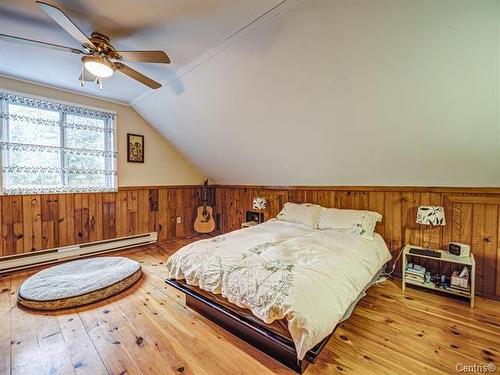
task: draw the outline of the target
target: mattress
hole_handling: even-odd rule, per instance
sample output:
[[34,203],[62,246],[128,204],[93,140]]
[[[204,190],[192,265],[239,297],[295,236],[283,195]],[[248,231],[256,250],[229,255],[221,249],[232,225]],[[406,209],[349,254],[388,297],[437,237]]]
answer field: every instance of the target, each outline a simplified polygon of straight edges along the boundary
[[352,307],[383,265],[392,258],[381,236],[375,233],[373,240],[340,231],[311,229],[301,225],[274,220],[206,240],[197,241],[182,248],[170,257],[167,263],[168,278],[185,280],[187,284],[220,296],[238,307],[251,311],[252,315],[268,325],[278,321],[285,322],[296,348],[298,359],[302,359],[307,352],[331,333]]

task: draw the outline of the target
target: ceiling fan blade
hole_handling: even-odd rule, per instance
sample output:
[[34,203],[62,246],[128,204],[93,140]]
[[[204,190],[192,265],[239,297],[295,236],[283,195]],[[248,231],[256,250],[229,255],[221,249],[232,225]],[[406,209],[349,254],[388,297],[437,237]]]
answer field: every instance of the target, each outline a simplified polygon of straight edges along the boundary
[[160,88],[162,85],[139,72],[119,62],[115,62],[114,64],[117,70],[130,77],[134,79],[151,88],[156,89]]
[[79,41],[82,45],[91,47],[95,49],[95,46],[83,33],[63,11],[57,7],[54,6],[41,1],[36,1],[37,5],[50,17],[75,39]]
[[84,71],[80,74],[79,81],[93,82],[96,81],[97,77],[92,74],[85,69],[82,70]]
[[156,63],[161,63],[170,64],[170,59],[164,51],[117,51],[121,56],[124,60],[139,62]]
[[58,45],[46,42],[39,41],[18,37],[5,34],[0,34],[0,39],[2,39],[9,42],[13,42],[26,45],[37,47],[41,47],[48,48],[61,51],[70,52],[78,54],[84,54],[84,52],[80,50],[75,48]]

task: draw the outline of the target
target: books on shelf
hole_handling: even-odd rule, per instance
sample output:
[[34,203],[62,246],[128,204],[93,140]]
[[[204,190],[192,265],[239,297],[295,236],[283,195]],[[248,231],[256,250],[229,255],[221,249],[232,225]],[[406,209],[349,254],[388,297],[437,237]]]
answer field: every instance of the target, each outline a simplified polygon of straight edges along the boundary
[[406,280],[415,281],[415,282],[424,283],[425,281],[424,277],[419,277],[410,275],[406,275]]
[[426,268],[419,265],[415,265],[411,263],[409,264],[408,264],[405,271],[405,275],[406,279],[418,282],[424,283],[425,279]]
[[425,269],[424,267],[423,272],[417,271],[411,269],[407,269],[406,272],[408,274],[419,276],[421,276],[425,275]]

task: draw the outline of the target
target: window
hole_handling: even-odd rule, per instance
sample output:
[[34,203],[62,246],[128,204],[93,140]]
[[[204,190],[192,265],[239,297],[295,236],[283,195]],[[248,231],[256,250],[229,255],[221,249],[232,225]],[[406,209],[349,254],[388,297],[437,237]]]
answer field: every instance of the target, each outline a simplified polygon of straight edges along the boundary
[[115,114],[111,112],[4,92],[0,92],[0,117],[2,124],[2,138],[0,143],[2,152],[2,185],[4,194],[24,194],[74,192],[116,191],[117,184],[116,155],[114,134],[115,124]]

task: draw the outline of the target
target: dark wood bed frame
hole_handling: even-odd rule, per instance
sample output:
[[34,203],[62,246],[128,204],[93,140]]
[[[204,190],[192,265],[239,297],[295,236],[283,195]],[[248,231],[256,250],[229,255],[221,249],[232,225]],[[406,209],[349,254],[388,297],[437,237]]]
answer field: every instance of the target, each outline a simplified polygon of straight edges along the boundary
[[327,337],[307,353],[303,360],[298,360],[297,355],[293,341],[282,336],[265,327],[265,323],[257,324],[243,315],[217,302],[198,292],[195,288],[188,285],[181,280],[167,279],[165,283],[185,293],[186,297],[186,306],[199,313],[220,326],[283,364],[298,373],[302,373],[310,363],[314,363],[319,354],[327,342],[331,335]]

